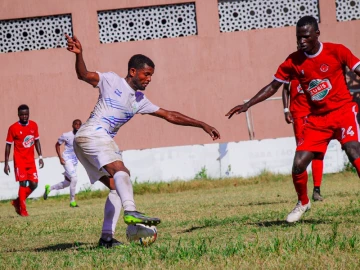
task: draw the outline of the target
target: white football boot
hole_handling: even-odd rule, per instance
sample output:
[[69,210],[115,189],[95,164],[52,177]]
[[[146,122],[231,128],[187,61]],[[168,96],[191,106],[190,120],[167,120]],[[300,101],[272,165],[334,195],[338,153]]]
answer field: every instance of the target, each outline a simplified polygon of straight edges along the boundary
[[301,216],[307,211],[310,210],[311,206],[310,200],[309,200],[308,204],[302,205],[300,201],[299,200],[295,207],[289,214],[286,219],[287,222],[290,223],[296,222],[300,220]]

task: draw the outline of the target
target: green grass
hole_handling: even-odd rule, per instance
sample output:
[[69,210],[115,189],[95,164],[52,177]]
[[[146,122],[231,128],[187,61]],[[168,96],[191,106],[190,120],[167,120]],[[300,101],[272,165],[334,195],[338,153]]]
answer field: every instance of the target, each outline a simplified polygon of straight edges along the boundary
[[[187,182],[155,183],[134,184],[135,197],[138,209],[150,215],[159,216],[163,221],[158,227],[159,237],[156,243],[150,247],[146,248],[133,244],[117,249],[100,249],[96,247],[100,234],[104,203],[107,195],[106,191],[82,192],[76,196],[80,208],[74,209],[68,208],[68,196],[50,197],[47,201],[39,200],[28,200],[29,218],[18,217],[9,202],[0,202],[0,269],[185,269],[360,269],[360,182],[356,175],[350,172],[346,172],[324,176],[322,191],[326,201],[313,203],[311,211],[305,214],[300,222],[290,225],[283,221],[296,202],[296,196],[290,176],[274,175],[265,172],[258,177],[248,179],[196,180]],[[120,218],[116,234],[117,239],[125,241],[125,225]],[[309,194],[311,195],[311,181],[309,181]]]

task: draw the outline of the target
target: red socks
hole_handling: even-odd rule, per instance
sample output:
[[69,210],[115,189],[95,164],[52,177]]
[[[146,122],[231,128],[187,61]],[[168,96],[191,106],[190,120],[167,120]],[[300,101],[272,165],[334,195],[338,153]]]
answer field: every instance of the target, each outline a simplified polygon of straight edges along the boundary
[[26,211],[26,206],[25,201],[28,196],[32,193],[32,189],[31,191],[30,187],[25,187],[21,186],[20,185],[18,194],[19,202],[21,209],[25,209]]
[[356,169],[358,175],[360,178],[360,158],[356,158],[358,159],[354,160],[353,164]]
[[314,159],[313,161],[312,159],[312,173],[313,177],[314,187],[319,187],[321,186],[323,171],[323,160],[318,159]]
[[295,188],[296,191],[298,195],[298,200],[301,201],[301,204],[304,205],[308,203],[309,201],[309,199],[307,195],[307,189],[308,175],[306,169],[303,173],[299,174],[292,174],[293,181]]

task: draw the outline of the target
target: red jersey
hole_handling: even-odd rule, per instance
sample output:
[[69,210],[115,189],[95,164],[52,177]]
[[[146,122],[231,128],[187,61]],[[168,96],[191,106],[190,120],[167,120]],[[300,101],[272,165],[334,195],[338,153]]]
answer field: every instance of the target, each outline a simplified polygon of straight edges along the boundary
[[298,79],[306,95],[311,108],[311,113],[320,114],[335,110],[352,101],[352,97],[347,87],[343,70],[344,65],[348,66],[352,71],[360,64],[360,60],[352,54],[350,50],[343,45],[330,43],[320,43],[320,49],[315,55],[309,55],[299,50],[291,54],[279,67],[275,75],[275,79],[281,82],[289,82],[290,77]]
[[298,80],[294,79],[295,80],[291,80],[290,87],[290,107],[289,107],[292,117],[296,118],[301,117],[303,117],[309,115],[311,111],[311,109],[303,90]]
[[39,139],[38,126],[34,121],[29,120],[27,125],[23,125],[17,122],[10,126],[7,134],[6,143],[10,144],[14,143],[14,162],[17,166],[22,165],[27,165],[31,166],[35,164],[34,155],[34,150],[35,140]]

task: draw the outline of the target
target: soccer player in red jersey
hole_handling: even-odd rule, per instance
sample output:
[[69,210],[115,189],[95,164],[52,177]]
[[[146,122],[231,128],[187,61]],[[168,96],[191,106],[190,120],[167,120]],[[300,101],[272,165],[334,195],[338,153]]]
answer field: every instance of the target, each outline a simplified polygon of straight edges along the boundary
[[308,117],[308,122],[305,126],[303,141],[298,143],[292,169],[292,175],[295,188],[298,195],[298,203],[287,217],[287,222],[296,222],[311,206],[307,193],[307,185],[308,177],[306,168],[319,152],[324,154],[331,139],[336,138],[341,144],[360,177],[360,156],[359,127],[356,117],[358,109],[357,104],[353,102],[343,74],[343,66],[346,65],[360,77],[360,60],[352,54],[350,50],[343,45],[330,43],[323,43],[318,40],[320,33],[316,19],[310,16],[304,16],[296,24],[296,34],[300,49],[290,55],[279,67],[274,76],[274,80],[264,87],[252,98],[247,102],[231,109],[226,115],[230,118],[235,114],[239,114],[246,111],[252,106],[274,95],[283,83],[289,83],[290,79],[294,78],[298,79],[306,95],[307,100],[311,108],[311,113]]
[[4,172],[9,176],[10,168],[8,164],[11,146],[14,142],[14,154],[13,158],[14,162],[14,169],[16,180],[19,184],[18,198],[12,201],[12,205],[15,207],[16,213],[22,216],[28,216],[25,200],[37,188],[38,178],[34,156],[34,145],[39,156],[39,167],[43,168],[44,164],[41,153],[41,147],[39,139],[38,126],[34,121],[29,120],[29,107],[23,104],[18,107],[18,111],[19,121],[9,127],[6,141],[5,156],[5,161]]
[[[311,111],[305,95],[303,90],[298,80],[294,79],[288,84],[284,84],[282,95],[283,104],[284,108],[285,120],[288,124],[293,123],[294,133],[297,145],[303,141],[303,133],[305,126],[307,122],[307,118]],[[313,195],[312,197],[314,201],[322,201],[323,199],[321,195],[320,190],[322,180],[323,170],[323,164],[324,154],[320,153],[317,153],[312,161],[312,172],[314,189],[313,190]]]

